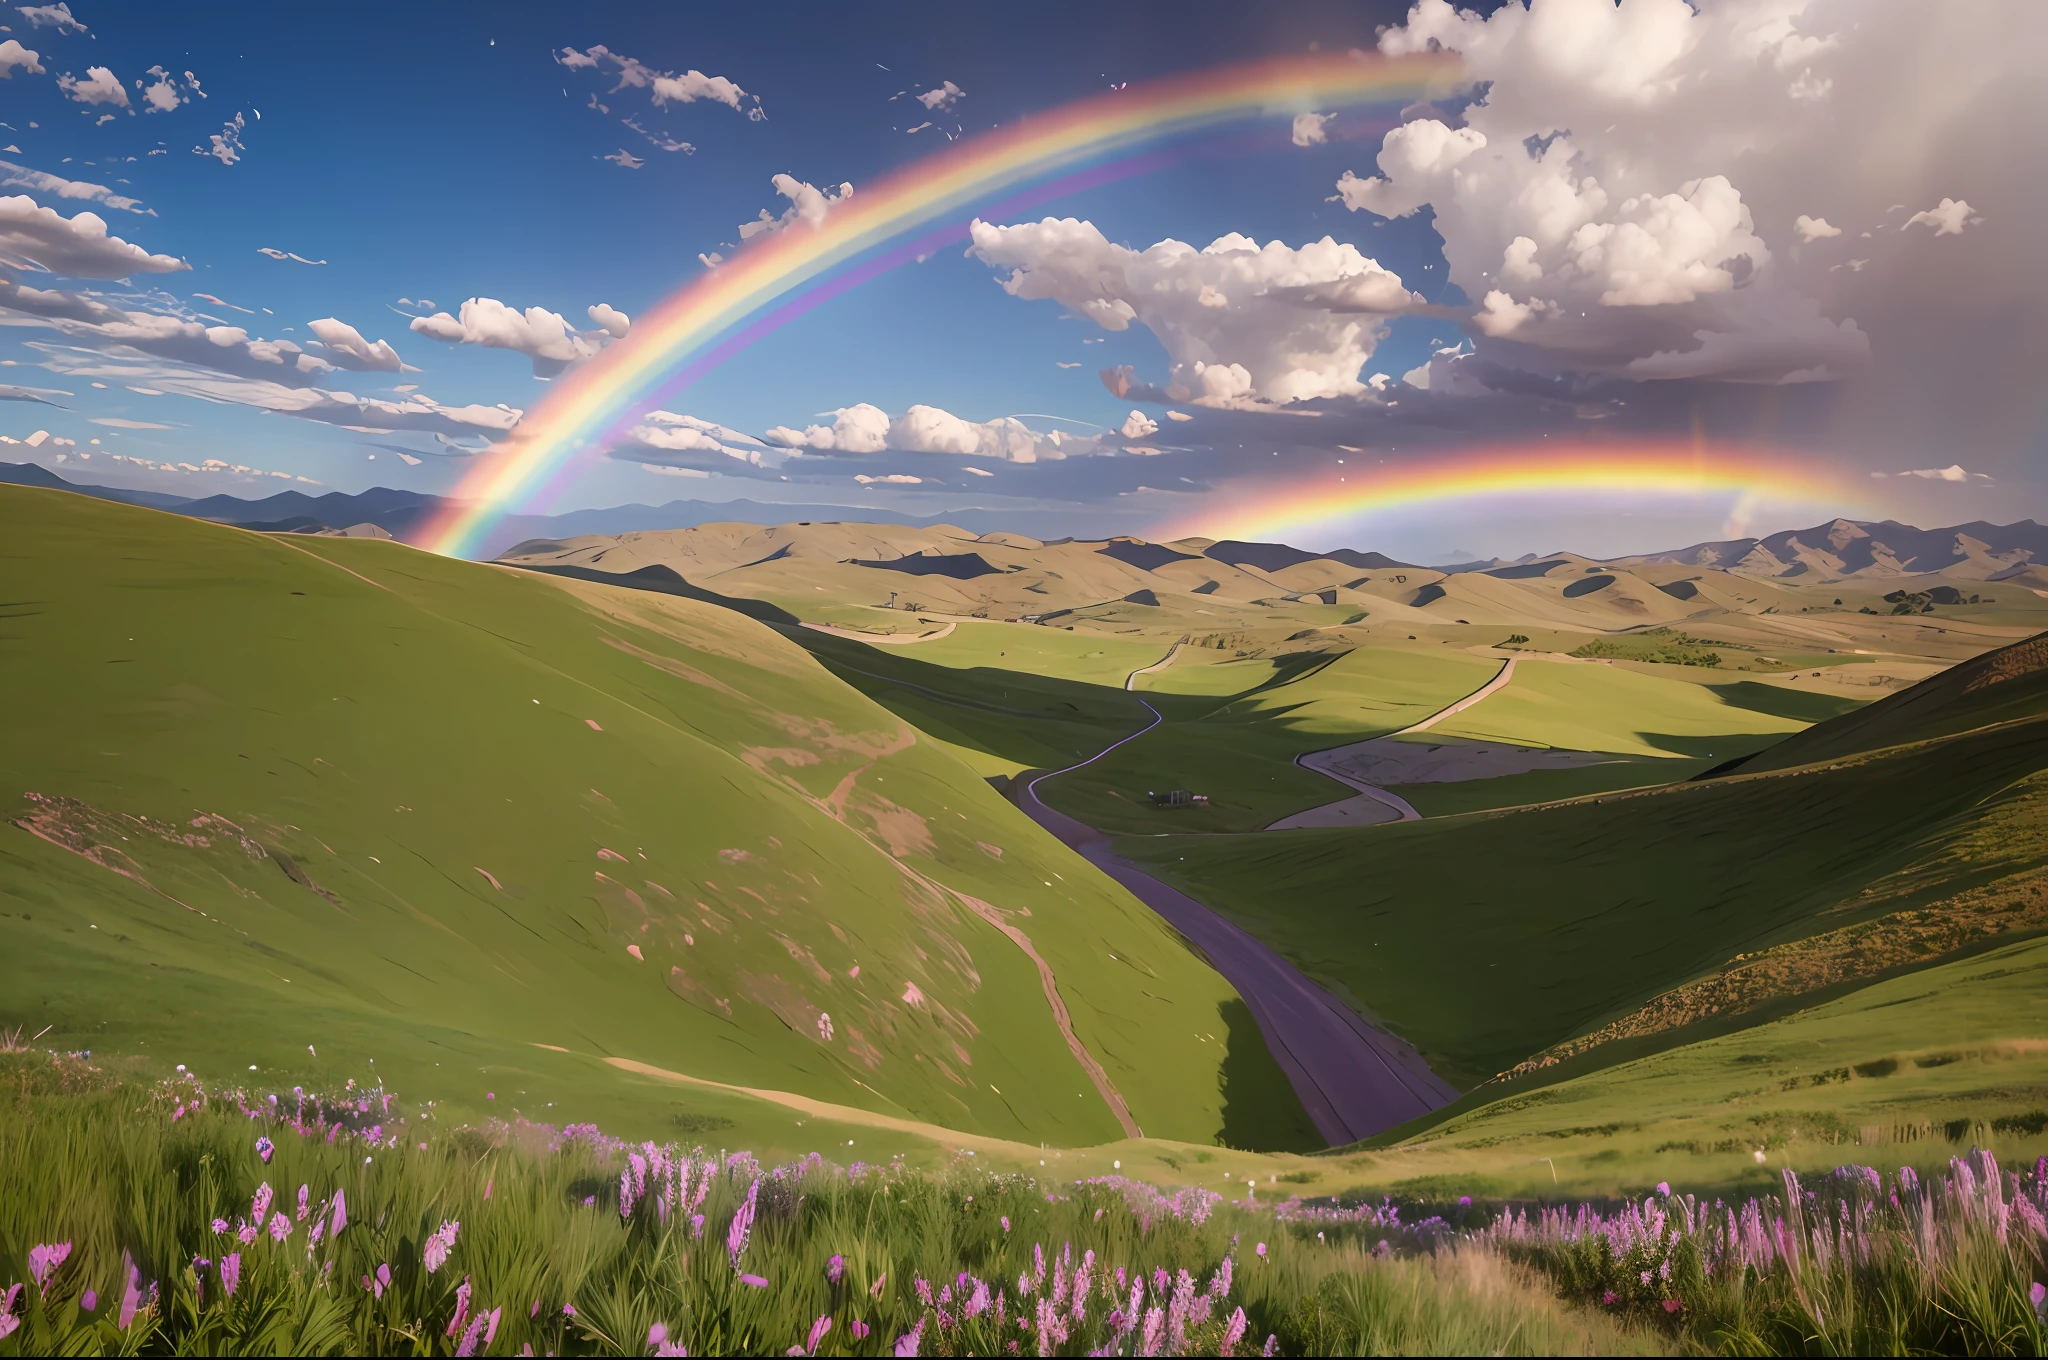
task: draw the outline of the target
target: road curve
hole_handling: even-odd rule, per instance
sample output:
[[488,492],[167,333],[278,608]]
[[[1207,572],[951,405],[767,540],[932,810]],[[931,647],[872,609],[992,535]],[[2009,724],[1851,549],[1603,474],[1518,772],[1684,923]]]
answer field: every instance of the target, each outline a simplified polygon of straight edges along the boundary
[[[1046,780],[1089,765],[1156,727],[1164,716],[1142,698],[1136,699],[1152,715],[1148,725],[1076,764],[1037,776],[1023,788],[1019,802],[1028,815],[1143,901],[1190,941],[1236,989],[1321,1135],[1333,1146],[1347,1145],[1437,1109],[1457,1098],[1457,1092],[1433,1073],[1411,1047],[1369,1024],[1264,944],[1199,902],[1114,854],[1109,836],[1041,802],[1037,787]],[[1163,667],[1165,660],[1128,676],[1125,688],[1131,689],[1138,674]]]
[[1424,731],[1445,719],[1471,707],[1507,685],[1513,676],[1517,659],[1509,658],[1487,684],[1414,724],[1393,733],[1359,742],[1297,755],[1292,762],[1356,790],[1358,796],[1315,807],[1273,822],[1266,830],[1278,830],[1373,824],[1395,820],[1420,820],[1420,813],[1407,801],[1385,789],[1348,776],[1336,766],[1342,755],[1358,746]]

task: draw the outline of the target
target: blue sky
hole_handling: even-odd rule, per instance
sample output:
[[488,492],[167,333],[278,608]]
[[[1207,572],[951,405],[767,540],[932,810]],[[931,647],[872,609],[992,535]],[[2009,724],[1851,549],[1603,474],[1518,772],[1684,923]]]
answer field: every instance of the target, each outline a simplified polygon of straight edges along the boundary
[[[465,465],[434,432],[479,447],[546,390],[529,353],[439,339],[412,323],[476,299],[554,312],[594,355],[608,342],[589,307],[638,315],[739,242],[738,224],[791,206],[770,178],[859,187],[957,137],[1130,82],[1267,54],[1437,44],[1465,52],[1475,85],[1434,109],[1345,113],[1300,138],[1285,116],[1247,122],[1156,171],[1057,200],[1037,213],[1093,224],[1104,262],[1130,273],[1127,329],[1091,322],[1046,240],[1021,231],[980,256],[950,250],[855,289],[757,345],[671,404],[766,453],[770,477],[701,476],[722,457],[623,456],[595,467],[551,509],[686,497],[893,505],[922,513],[982,504],[1133,532],[1264,485],[1328,473],[1345,446],[1397,457],[1450,457],[1469,444],[1610,433],[1767,441],[1843,468],[1861,505],[1934,523],[2041,509],[2042,398],[2023,372],[2044,347],[2023,260],[2041,135],[1987,155],[1980,129],[2022,101],[2031,44],[1962,31],[1913,44],[1912,6],[1769,0],[1722,5],[1564,0],[1461,18],[1441,4],[1124,7],[1049,5],[997,17],[934,4],[875,7],[365,6],[309,19],[258,6],[120,6],[81,0],[61,6],[0,5],[0,191],[57,213],[0,229],[15,293],[0,304],[0,423],[0,459],[40,461],[70,476],[196,494],[388,485],[446,491]],[[1190,339],[1191,266],[1144,281],[1137,253],[1169,238],[1201,247],[1230,231],[1296,251],[1328,235],[1396,278],[1403,302],[1367,317],[1369,354],[1329,353],[1260,284],[1220,291],[1223,332]],[[1725,529],[1728,505],[1643,503],[1637,527],[1546,503],[1438,506],[1346,532],[1419,550],[1632,546],[1625,539]],[[1025,413],[1030,430],[1102,438],[967,477],[903,417],[932,406],[974,427]],[[786,452],[776,443],[860,406],[891,422],[884,449]],[[160,264],[137,270],[63,251],[82,211]],[[745,93],[660,102],[629,73],[722,78]],[[416,410],[309,418],[277,411],[312,391]],[[1984,78],[1973,102],[1943,98],[1934,68],[1962,52]],[[1237,391],[1193,392],[1188,354],[1249,375]],[[266,341],[288,341],[322,366],[280,388]],[[1289,256],[1290,277],[1356,281],[1358,266]],[[1127,364],[1138,390],[1119,399],[1097,374]],[[1003,291],[1013,268],[1042,282],[1040,301]],[[240,116],[227,156],[203,153]]]

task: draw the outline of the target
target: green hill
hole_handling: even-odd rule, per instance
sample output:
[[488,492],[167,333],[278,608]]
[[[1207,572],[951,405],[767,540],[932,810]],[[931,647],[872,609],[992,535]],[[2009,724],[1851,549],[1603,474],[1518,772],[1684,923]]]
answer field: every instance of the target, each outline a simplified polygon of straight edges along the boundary
[[1858,711],[1815,726],[1731,767],[1745,773],[1782,769],[1905,744],[1939,738],[2001,722],[2031,718],[2048,708],[2048,633],[1967,660]]
[[[1129,838],[1119,848],[1224,911],[1318,979],[1344,990],[1417,1045],[1439,1073],[1464,1086],[1526,1063],[1605,1062],[1778,1012],[1804,998],[2048,928],[2048,698],[2024,676],[1969,690],[1967,675],[1956,686],[1985,726],[1971,726],[1961,707],[1931,720],[1942,736],[1785,773],[1758,773],[1521,808],[1352,830],[1286,831],[1231,838]],[[1827,749],[1841,731],[1868,733],[1874,705],[1788,739]],[[2023,649],[2011,649],[1974,673],[2003,675]]]
[[46,490],[0,489],[7,569],[0,768],[0,1025],[70,1048],[137,1051],[207,1070],[365,1071],[478,1111],[572,1114],[618,1097],[605,1058],[1022,1141],[1071,1146],[1145,1134],[1249,1146],[1298,1145],[1307,1121],[1230,989],[1148,911],[1021,816],[957,758],[840,681],[767,625],[697,600],[432,557],[385,541],[267,536]]

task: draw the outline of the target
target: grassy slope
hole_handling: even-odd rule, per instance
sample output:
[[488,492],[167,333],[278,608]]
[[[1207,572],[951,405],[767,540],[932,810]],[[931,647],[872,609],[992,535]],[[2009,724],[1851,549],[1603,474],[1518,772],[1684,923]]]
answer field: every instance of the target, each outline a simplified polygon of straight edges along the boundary
[[1804,727],[1800,720],[1730,701],[1716,688],[1604,665],[1527,659],[1519,662],[1514,679],[1503,690],[1433,728],[1431,734],[1649,757],[1671,756],[1724,758]]
[[[446,561],[378,541],[280,540],[51,492],[0,492],[11,598],[1,659],[10,700],[0,761],[11,817],[96,851],[103,867],[13,827],[0,840],[0,1023],[59,1026],[44,1042],[138,1048],[208,1069],[366,1058],[443,1082],[413,1090],[474,1103],[486,1089],[557,1086],[558,1108],[617,1098],[609,1072],[529,1045],[629,1058],[746,1087],[774,1087],[971,1131],[1070,1145],[1117,1137],[1116,1123],[1056,1031],[1033,964],[966,903],[991,902],[1051,963],[1080,1035],[1152,1135],[1250,1143],[1288,1123],[1284,1091],[1256,1039],[1226,1025],[1232,995],[1143,909],[1003,804],[972,772],[753,621],[695,602]],[[834,1016],[835,1042],[818,1041],[818,1011]],[[1225,1066],[1242,1075],[1236,1101],[1220,1085]],[[26,792],[79,800],[78,806],[28,802]]]
[[[1129,833],[1249,831],[1294,812],[1351,795],[1346,787],[1292,763],[1297,754],[1386,734],[1420,719],[1485,683],[1498,665],[1473,657],[1374,646],[1336,654],[1298,653],[1290,657],[1200,664],[1201,651],[1186,652],[1166,671],[1139,678],[1146,695],[1168,721],[1101,761],[1042,786],[1047,802],[1104,830]],[[1208,807],[1162,810],[1149,805],[1147,792],[1182,787],[1211,796]]]
[[1529,1195],[1642,1193],[1660,1180],[1697,1190],[1755,1193],[1770,1189],[1783,1165],[1814,1172],[1845,1162],[1929,1165],[1975,1144],[1993,1148],[2010,1165],[2048,1149],[2048,971],[2048,941],[2035,940],[1881,982],[1780,1019],[1478,1105],[1384,1152],[1337,1157],[1320,1182]]
[[[1524,809],[1354,830],[1265,833],[1255,838],[1127,840],[1121,847],[1232,916],[1312,974],[1341,988],[1414,1042],[1446,1078],[1467,1085],[1744,952],[1958,892],[2030,866],[2039,800],[2023,781],[2048,766],[2048,716],[2019,728],[1994,730],[1814,773],[1719,780]],[[1972,840],[1972,833],[2004,803],[2023,824],[2008,835]]]

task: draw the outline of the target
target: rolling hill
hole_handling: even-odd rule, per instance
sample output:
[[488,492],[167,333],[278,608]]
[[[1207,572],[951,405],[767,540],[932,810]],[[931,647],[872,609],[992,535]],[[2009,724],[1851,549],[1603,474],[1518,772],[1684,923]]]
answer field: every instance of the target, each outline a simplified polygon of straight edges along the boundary
[[1017,813],[949,751],[844,684],[770,627],[714,603],[432,557],[384,540],[265,535],[52,491],[8,487],[0,495],[8,559],[0,839],[0,1021],[72,1046],[141,1051],[208,1069],[297,1070],[341,1057],[478,1112],[618,1100],[611,1062],[799,1096],[971,1133],[1068,1146],[1145,1134],[1243,1146],[1298,1146],[1307,1123],[1234,993],[1148,911]]

